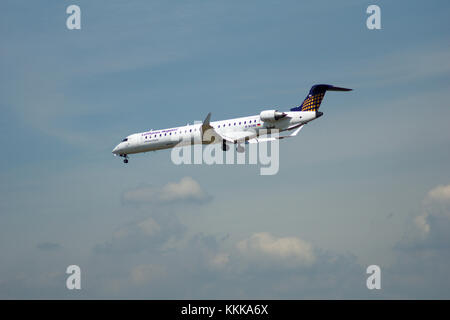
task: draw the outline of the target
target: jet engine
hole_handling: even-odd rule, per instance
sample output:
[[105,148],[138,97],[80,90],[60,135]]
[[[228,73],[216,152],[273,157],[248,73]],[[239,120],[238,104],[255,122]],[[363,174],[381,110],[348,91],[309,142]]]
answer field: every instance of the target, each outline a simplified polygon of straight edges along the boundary
[[279,112],[278,110],[265,110],[260,113],[260,117],[261,121],[266,122],[274,122],[287,116],[287,114],[283,112]]

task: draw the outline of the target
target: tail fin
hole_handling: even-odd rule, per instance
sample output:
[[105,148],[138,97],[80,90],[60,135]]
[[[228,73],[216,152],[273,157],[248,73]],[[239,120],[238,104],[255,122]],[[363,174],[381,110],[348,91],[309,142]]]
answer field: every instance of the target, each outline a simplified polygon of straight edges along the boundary
[[308,95],[300,106],[290,109],[292,111],[318,111],[318,110],[326,92],[327,91],[351,91],[352,89],[343,88],[325,84],[318,84],[313,86],[312,86],[310,90]]

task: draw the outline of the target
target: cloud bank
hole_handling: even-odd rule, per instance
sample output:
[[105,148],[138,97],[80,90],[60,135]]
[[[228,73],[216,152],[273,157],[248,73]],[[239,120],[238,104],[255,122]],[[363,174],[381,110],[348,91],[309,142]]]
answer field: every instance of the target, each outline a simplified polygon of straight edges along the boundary
[[200,186],[199,183],[190,177],[184,177],[178,182],[171,182],[159,188],[157,187],[142,187],[131,190],[124,193],[122,198],[124,203],[129,204],[150,204],[154,203],[159,204],[167,204],[185,202],[197,202],[197,203],[209,201],[211,199]]

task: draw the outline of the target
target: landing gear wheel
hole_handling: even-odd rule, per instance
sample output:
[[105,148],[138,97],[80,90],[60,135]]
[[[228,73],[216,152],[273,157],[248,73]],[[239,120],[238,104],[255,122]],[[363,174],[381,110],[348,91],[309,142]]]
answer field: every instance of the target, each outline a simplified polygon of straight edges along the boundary
[[124,159],[123,161],[124,163],[128,163],[128,159]]
[[225,140],[223,140],[222,145],[222,150],[224,151],[228,151],[229,150],[229,146],[227,145]]
[[236,147],[236,149],[238,153],[242,153],[245,152],[245,148],[243,146],[239,145]]

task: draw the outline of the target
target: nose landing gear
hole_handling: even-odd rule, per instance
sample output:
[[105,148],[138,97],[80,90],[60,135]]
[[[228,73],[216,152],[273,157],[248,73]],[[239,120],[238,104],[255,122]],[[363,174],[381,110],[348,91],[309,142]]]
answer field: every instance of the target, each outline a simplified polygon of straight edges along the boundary
[[124,158],[123,162],[126,164],[127,164],[129,160],[128,159],[128,155],[126,154],[119,154],[121,155],[119,156]]

